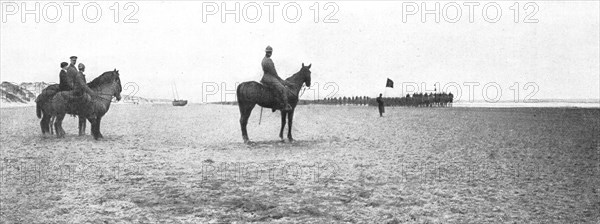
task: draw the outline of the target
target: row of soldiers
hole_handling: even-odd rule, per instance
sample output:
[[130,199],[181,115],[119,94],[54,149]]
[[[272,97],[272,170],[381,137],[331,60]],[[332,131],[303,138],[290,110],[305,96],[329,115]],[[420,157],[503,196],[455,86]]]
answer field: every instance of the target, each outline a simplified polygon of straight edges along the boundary
[[345,97],[333,97],[325,98],[321,100],[315,100],[310,102],[313,104],[317,104],[336,105],[370,105],[372,100],[374,103],[376,99],[365,96],[359,96],[347,97],[343,96]]
[[[404,97],[383,97],[382,100],[385,106],[401,106],[424,107],[442,107],[451,106],[453,101],[453,97],[454,97],[452,93],[445,93],[420,93],[408,94]],[[310,102],[313,104],[342,105],[361,105],[378,106],[378,101],[377,103],[376,98],[372,98],[367,96],[354,96],[352,97],[334,97],[326,98],[321,100],[317,100]]]

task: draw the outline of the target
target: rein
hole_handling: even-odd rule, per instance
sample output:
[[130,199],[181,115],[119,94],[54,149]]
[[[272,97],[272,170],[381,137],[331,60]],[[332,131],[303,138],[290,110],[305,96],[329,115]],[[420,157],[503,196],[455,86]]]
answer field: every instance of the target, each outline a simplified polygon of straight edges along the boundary
[[[103,93],[102,89],[97,89],[99,90],[91,90],[94,91],[96,93],[95,96],[105,101],[111,101],[111,103],[113,98],[114,93],[110,94]],[[101,96],[103,96],[110,96],[107,98]]]
[[[112,99],[113,95],[111,94],[105,94],[97,93],[96,96],[101,99],[108,101],[112,101]],[[101,96],[110,96],[110,98],[106,98]]]
[[[297,96],[298,99],[303,95],[306,89],[309,89],[309,87],[306,87],[306,86],[303,82],[302,85],[300,88],[299,94],[295,94],[293,91],[293,90],[286,86],[288,90],[288,92],[295,96]],[[296,83],[290,82],[291,83],[295,84]]]
[[304,93],[306,89],[311,88],[309,87],[305,87],[307,86],[303,84],[301,91],[301,93],[300,93],[298,98],[300,98]]

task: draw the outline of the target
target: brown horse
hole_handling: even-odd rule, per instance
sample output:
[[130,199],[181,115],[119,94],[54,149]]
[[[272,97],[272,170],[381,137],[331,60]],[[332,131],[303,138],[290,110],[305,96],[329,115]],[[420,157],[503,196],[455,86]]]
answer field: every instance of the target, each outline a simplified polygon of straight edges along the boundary
[[283,108],[281,96],[275,94],[274,91],[269,89],[261,83],[255,81],[243,82],[237,88],[236,92],[238,104],[241,115],[240,122],[243,139],[245,143],[249,143],[249,140],[246,127],[251,113],[256,104],[263,107],[270,108],[274,110],[281,110],[281,123],[282,123],[279,136],[283,141],[283,131],[285,127],[286,119],[286,115],[288,118],[288,136],[289,141],[293,141],[292,134],[292,124],[294,111],[299,99],[298,95],[304,83],[309,88],[311,84],[311,65],[305,66],[302,64],[301,70],[285,80],[291,84],[288,88],[288,101],[293,110],[289,111],[283,111]]
[[[36,113],[38,118],[42,118],[42,112],[41,107],[44,103],[52,98],[56,93],[60,92],[59,84],[54,84],[48,86],[42,90],[42,91],[38,96],[35,101],[36,103]],[[41,121],[40,122],[41,129],[43,134],[50,133],[51,135],[55,134],[53,133],[52,124],[53,126],[55,120],[55,116],[51,116],[53,117],[47,117]]]
[[[42,104],[51,99],[56,93],[60,92],[59,84],[54,84],[45,88],[42,92],[36,99],[36,111],[38,118],[42,118]],[[55,122],[56,116],[51,116],[41,120],[40,124],[43,134],[50,133],[50,135],[54,135],[54,128],[52,128]],[[78,115],[79,119],[79,135],[81,136],[85,135],[86,123],[86,118]],[[77,116],[74,111],[70,111],[66,113],[73,116]],[[88,85],[89,87],[89,82]]]
[[[40,124],[43,134],[47,133],[51,127],[50,121],[52,117],[55,117],[54,125],[56,134],[59,138],[64,137],[65,132],[62,126],[62,122],[66,114],[79,115],[79,132],[81,136],[85,129],[85,118],[91,123],[92,127],[91,131],[93,136],[97,140],[103,137],[100,131],[100,125],[101,119],[108,110],[113,96],[118,100],[122,99],[120,95],[122,88],[119,76],[118,69],[113,71],[109,71],[104,73],[92,81],[87,85],[97,94],[91,97],[90,102],[80,103],[74,106],[73,102],[69,102],[73,97],[73,91],[65,91],[59,92],[51,97],[43,97],[45,89],[36,100],[37,104],[36,111],[38,118],[42,118]],[[79,108],[79,112],[74,110]]]

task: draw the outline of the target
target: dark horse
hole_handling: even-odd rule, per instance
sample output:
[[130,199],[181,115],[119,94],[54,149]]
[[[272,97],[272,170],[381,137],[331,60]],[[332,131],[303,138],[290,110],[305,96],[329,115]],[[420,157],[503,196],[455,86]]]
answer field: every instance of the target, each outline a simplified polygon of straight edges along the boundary
[[[92,124],[91,132],[96,140],[104,137],[100,132],[100,123],[102,118],[109,109],[113,96],[120,101],[122,88],[118,70],[110,71],[104,73],[87,84],[97,95],[91,96],[91,100],[79,106],[83,112],[78,114],[74,111],[75,105],[71,105],[69,102],[72,97],[72,91],[64,91],[56,93],[53,97],[48,100],[41,100],[37,104],[36,111],[38,118],[42,118],[40,124],[43,134],[48,133],[50,128],[50,119],[55,116],[55,121],[54,126],[57,137],[64,137],[65,132],[62,126],[62,122],[66,114],[79,115],[79,130],[80,136],[85,130],[85,118]],[[50,86],[46,88],[54,88]],[[45,89],[42,94],[47,90]]]
[[269,89],[261,83],[254,81],[244,82],[239,85],[236,92],[239,108],[241,115],[240,122],[243,139],[245,143],[249,142],[248,134],[246,129],[249,117],[256,104],[262,107],[270,108],[274,110],[281,110],[281,120],[282,124],[279,136],[283,141],[283,132],[285,125],[286,116],[288,116],[288,136],[289,141],[293,141],[292,134],[292,124],[294,111],[299,99],[298,95],[304,83],[309,88],[311,84],[311,65],[305,66],[302,63],[302,67],[299,72],[286,79],[291,85],[288,88],[288,99],[292,110],[287,112],[283,111],[282,101],[281,97],[273,93],[273,91]]

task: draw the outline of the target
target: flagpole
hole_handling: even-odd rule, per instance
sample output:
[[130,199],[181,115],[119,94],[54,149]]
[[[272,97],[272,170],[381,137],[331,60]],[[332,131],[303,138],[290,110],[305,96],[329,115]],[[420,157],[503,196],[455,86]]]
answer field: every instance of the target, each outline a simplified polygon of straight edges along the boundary
[[383,95],[383,97],[386,97],[387,95],[387,80],[389,80],[389,78],[386,78],[386,84],[384,88]]
[[384,87],[383,96],[384,97],[388,96],[387,95],[386,90],[387,92],[387,87]]

